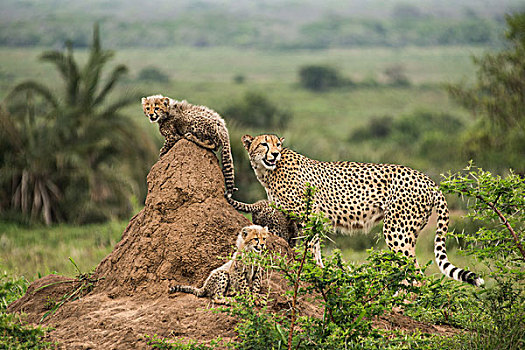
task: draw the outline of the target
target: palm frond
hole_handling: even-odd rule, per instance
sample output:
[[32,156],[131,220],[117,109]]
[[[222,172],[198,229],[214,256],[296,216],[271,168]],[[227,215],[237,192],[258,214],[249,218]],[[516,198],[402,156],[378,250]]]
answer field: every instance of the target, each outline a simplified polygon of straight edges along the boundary
[[105,99],[107,95],[112,89],[117,82],[128,72],[128,68],[124,65],[118,65],[112,72],[107,82],[93,102],[93,105],[96,106],[102,103]]
[[59,102],[55,97],[52,91],[46,86],[38,82],[29,80],[29,81],[23,82],[15,86],[9,93],[6,98],[7,101],[12,98],[16,95],[28,91],[32,91],[38,94],[42,97],[49,103],[51,104],[53,108],[59,108]]
[[95,23],[93,33],[93,42],[91,46],[89,58],[82,72],[83,82],[83,89],[80,103],[83,109],[91,110],[94,106],[95,97],[99,82],[101,78],[103,66],[114,56],[114,52],[110,50],[102,50],[100,42],[99,27],[98,23]]
[[78,66],[75,61],[73,55],[73,51],[71,42],[66,42],[66,53],[58,51],[49,51],[45,52],[41,55],[40,59],[54,64],[60,72],[63,79],[66,84],[66,95],[68,103],[72,105],[76,103],[79,90],[80,76]]
[[107,119],[112,117],[116,114],[119,109],[126,107],[131,104],[135,103],[140,100],[140,99],[139,95],[126,95],[128,96],[121,97],[121,98],[105,107],[104,110],[99,113],[103,118]]

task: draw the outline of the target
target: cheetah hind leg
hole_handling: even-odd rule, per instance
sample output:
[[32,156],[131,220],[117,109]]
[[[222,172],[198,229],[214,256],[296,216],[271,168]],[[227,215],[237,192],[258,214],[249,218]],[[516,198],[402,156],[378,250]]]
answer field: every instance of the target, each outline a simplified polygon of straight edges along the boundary
[[[402,252],[404,256],[412,259],[417,270],[422,274],[420,267],[417,261],[415,252],[416,238],[418,233],[426,224],[426,220],[422,220],[411,230],[403,225],[399,231],[396,230],[395,217],[390,211],[385,214],[383,225],[383,234],[388,247],[395,252]],[[404,300],[404,304],[411,304],[415,295]],[[398,296],[402,291],[398,290],[393,296]],[[421,283],[415,281],[414,286],[421,286]],[[409,282],[405,280],[401,283],[408,286]],[[402,308],[397,308],[393,311],[402,312]]]
[[228,273],[224,271],[218,271],[215,277],[215,283],[214,287],[211,291],[211,298],[214,303],[221,304],[226,304],[226,305],[230,304],[230,298],[226,298],[225,296],[228,290],[230,283],[230,277]]
[[192,134],[190,133],[186,133],[184,136],[184,138],[195,143],[200,146],[204,148],[209,149],[214,151],[217,150],[217,145],[208,140],[204,141],[201,140]]

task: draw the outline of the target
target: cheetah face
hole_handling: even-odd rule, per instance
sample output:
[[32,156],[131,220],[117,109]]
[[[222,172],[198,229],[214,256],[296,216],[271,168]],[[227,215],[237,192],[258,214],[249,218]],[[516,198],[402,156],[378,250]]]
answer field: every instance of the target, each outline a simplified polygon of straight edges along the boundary
[[282,144],[285,138],[280,138],[274,135],[267,134],[254,137],[249,135],[245,135],[241,138],[244,146],[248,152],[251,163],[257,167],[261,165],[268,170],[274,170],[278,161],[281,159]]
[[246,251],[252,251],[258,253],[262,252],[266,247],[266,241],[269,235],[268,228],[257,225],[252,225],[244,227],[239,235],[237,243],[239,249]]
[[170,99],[161,95],[154,95],[148,97],[142,98],[142,104],[144,113],[149,119],[151,123],[158,122],[168,117],[169,111]]

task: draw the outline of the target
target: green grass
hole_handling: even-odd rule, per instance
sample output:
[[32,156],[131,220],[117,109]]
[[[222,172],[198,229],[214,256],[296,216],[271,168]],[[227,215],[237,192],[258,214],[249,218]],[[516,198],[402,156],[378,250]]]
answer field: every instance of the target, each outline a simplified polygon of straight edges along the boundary
[[[110,222],[105,224],[77,226],[63,224],[51,227],[36,227],[30,228],[8,223],[0,223],[0,269],[7,271],[11,275],[24,276],[31,281],[40,276],[55,272],[68,276],[74,276],[78,273],[68,258],[72,258],[83,272],[87,272],[96,267],[101,260],[112,251],[128,222]],[[387,249],[381,233],[381,227],[377,226],[370,234],[337,235],[332,237],[336,243],[327,242],[327,253],[336,248],[341,249],[345,259],[350,261],[363,262],[368,256],[366,249],[373,247],[377,249]],[[421,234],[417,242],[416,253],[419,264],[423,266],[430,260],[434,261],[433,246],[435,227],[429,225]],[[480,272],[482,268],[481,264],[476,264],[474,260],[458,254],[457,245],[449,238],[448,256],[451,263],[463,268],[467,266],[474,271]],[[434,262],[427,270],[428,274],[440,273]]]
[[[154,66],[166,73],[172,81],[187,82],[230,82],[237,73],[246,76],[246,81],[259,83],[270,82],[291,83],[297,81],[297,72],[299,67],[309,64],[329,64],[339,68],[344,75],[359,81],[371,77],[381,80],[384,69],[395,64],[403,65],[410,80],[417,84],[426,84],[456,81],[462,77],[472,75],[474,68],[471,61],[471,55],[480,55],[489,49],[481,47],[446,47],[368,48],[319,50],[298,50],[282,51],[232,48],[228,47],[194,48],[187,47],[156,49],[141,48],[119,49],[116,53],[114,62],[126,64],[130,69],[130,75],[134,78],[143,67]],[[56,72],[48,70],[49,64],[42,65],[38,61],[38,57],[46,48],[24,48],[0,47],[0,64],[2,71],[12,74],[16,80],[47,78],[53,77]],[[81,61],[85,61],[87,51],[83,50],[74,51]]]
[[24,276],[31,281],[39,276],[55,272],[68,276],[74,276],[78,273],[68,258],[70,257],[75,261],[82,272],[87,272],[94,268],[106,255],[112,251],[115,245],[120,239],[127,222],[111,222],[104,224],[88,225],[84,226],[60,225],[49,227],[36,227],[30,228],[8,223],[0,223],[0,268],[7,270],[10,274]]
[[[261,92],[269,97],[271,101],[292,112],[294,118],[286,130],[242,130],[251,133],[271,132],[278,133],[286,138],[286,144],[311,157],[324,160],[345,159],[361,161],[377,161],[378,154],[372,149],[360,149],[350,148],[346,141],[354,129],[366,123],[371,117],[387,115],[396,116],[422,110],[453,113],[467,119],[467,113],[450,100],[442,84],[473,78],[474,68],[470,55],[481,55],[487,49],[476,47],[451,47],[365,48],[310,51],[306,50],[280,51],[228,48],[224,47],[202,48],[181,47],[165,49],[119,49],[110,65],[124,63],[130,68],[129,80],[120,89],[119,94],[131,90],[140,91],[145,95],[160,93],[169,96],[208,106],[220,112],[249,91]],[[298,71],[301,66],[314,63],[331,64],[339,68],[344,76],[360,81],[371,77],[380,82],[384,80],[383,72],[385,68],[394,64],[402,64],[413,86],[405,88],[382,86],[374,88],[343,88],[324,93],[313,93],[300,88],[298,84]],[[50,64],[39,62],[38,57],[45,48],[0,48],[0,62],[1,72],[7,73],[10,79],[0,76],[0,98],[4,98],[10,86],[27,79],[34,79],[46,82],[56,81],[57,73]],[[135,79],[141,69],[153,65],[171,77],[169,83],[142,82]],[[131,117],[137,119],[161,142],[157,129],[144,118],[139,101],[123,111]],[[82,63],[86,58],[86,50],[76,50],[75,54]],[[242,84],[236,84],[232,79],[239,74],[245,75],[246,81]],[[230,126],[235,124],[223,115]]]

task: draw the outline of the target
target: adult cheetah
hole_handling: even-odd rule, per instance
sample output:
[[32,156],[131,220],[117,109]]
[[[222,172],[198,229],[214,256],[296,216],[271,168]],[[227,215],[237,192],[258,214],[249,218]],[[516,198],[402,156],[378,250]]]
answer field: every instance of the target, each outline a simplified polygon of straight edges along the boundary
[[254,137],[247,135],[242,137],[243,144],[249,154],[250,162],[258,179],[267,192],[268,200],[288,211],[299,212],[303,210],[303,193],[307,182],[315,187],[314,202],[314,209],[325,213],[335,227],[347,231],[358,229],[367,229],[383,219],[383,234],[390,249],[402,252],[407,256],[415,258],[415,245],[419,233],[427,223],[434,207],[438,215],[434,249],[436,261],[441,272],[451,278],[478,286],[485,282],[473,273],[454,266],[448,260],[445,247],[445,235],[448,229],[449,215],[446,200],[433,181],[423,173],[401,165],[364,163],[344,161],[334,162],[323,162],[311,159],[282,146],[284,139],[276,136],[267,134]]

